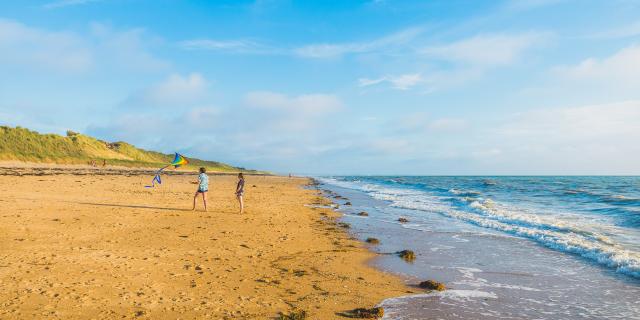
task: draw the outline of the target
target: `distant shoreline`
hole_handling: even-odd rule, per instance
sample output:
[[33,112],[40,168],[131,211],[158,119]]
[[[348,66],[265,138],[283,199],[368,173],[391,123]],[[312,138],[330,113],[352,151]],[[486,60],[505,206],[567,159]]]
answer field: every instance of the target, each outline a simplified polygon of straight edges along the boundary
[[[117,165],[108,165],[104,166],[100,165],[94,166],[86,164],[63,164],[48,162],[36,162],[8,161],[4,160],[0,162],[0,175],[6,175],[12,172],[16,175],[41,175],[56,172],[60,174],[86,174],[109,175],[119,175],[124,174],[135,175],[154,174],[159,168],[141,167],[132,167]],[[210,171],[206,172],[210,175],[235,175],[239,172],[244,172],[245,175],[260,176],[278,176],[270,173],[259,173],[239,171],[235,172],[223,171]],[[182,168],[171,169],[164,170],[162,174],[173,175],[178,175],[193,174],[197,170],[190,168],[186,169]]]

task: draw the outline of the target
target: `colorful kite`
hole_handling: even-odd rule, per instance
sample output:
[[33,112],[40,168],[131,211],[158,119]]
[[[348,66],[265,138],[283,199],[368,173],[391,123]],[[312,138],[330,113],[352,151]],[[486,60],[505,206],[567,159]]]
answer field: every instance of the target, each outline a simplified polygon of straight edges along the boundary
[[188,164],[188,160],[183,156],[175,152],[175,156],[173,161],[168,165],[159,169],[155,174],[154,178],[152,181],[152,185],[144,186],[147,188],[151,188],[155,187],[155,183],[161,184],[161,176],[162,170],[163,170],[170,166],[174,166],[174,168],[177,168],[183,165],[184,165]]

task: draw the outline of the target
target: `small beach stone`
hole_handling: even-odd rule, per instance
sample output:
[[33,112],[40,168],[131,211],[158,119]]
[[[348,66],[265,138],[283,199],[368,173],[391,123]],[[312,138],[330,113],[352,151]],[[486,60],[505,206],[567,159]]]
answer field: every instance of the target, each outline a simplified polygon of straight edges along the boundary
[[427,280],[419,283],[419,287],[424,289],[441,291],[447,290],[446,289],[445,285],[439,282],[432,280]]
[[368,216],[369,214],[367,212],[363,211],[361,212],[360,212],[356,215],[361,216]]

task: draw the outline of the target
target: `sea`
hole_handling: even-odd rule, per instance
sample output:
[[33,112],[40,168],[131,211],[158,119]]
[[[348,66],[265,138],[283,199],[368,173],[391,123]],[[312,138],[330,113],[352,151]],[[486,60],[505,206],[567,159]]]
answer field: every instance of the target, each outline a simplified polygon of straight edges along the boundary
[[[325,176],[316,178],[326,196],[332,197],[344,215],[341,220],[351,225],[350,232],[361,240],[374,236],[382,242],[378,245],[370,245],[371,250],[382,253],[370,263],[376,267],[401,276],[411,286],[428,279],[443,282],[449,290],[438,292],[425,292],[387,299],[379,304],[385,308],[385,319],[640,319],[640,177],[612,176]],[[410,264],[393,253],[402,250],[415,251],[416,260]],[[398,218],[405,218],[409,222],[401,223]],[[357,215],[364,210],[369,216]]]

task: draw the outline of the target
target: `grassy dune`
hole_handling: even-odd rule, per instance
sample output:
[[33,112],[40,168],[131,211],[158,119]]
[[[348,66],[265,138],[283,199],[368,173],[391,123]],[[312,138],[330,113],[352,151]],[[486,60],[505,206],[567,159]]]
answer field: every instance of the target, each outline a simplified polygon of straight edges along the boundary
[[[13,127],[0,126],[0,160],[13,160],[46,163],[71,164],[86,164],[94,160],[100,165],[105,159],[107,164],[134,167],[156,167],[165,165],[173,161],[173,155],[140,149],[125,142],[117,142],[111,143],[70,131],[67,132],[67,137],[55,134],[43,134],[20,127]],[[191,163],[185,168],[205,167],[211,171],[225,172],[252,171],[222,163],[191,158],[186,155]]]

